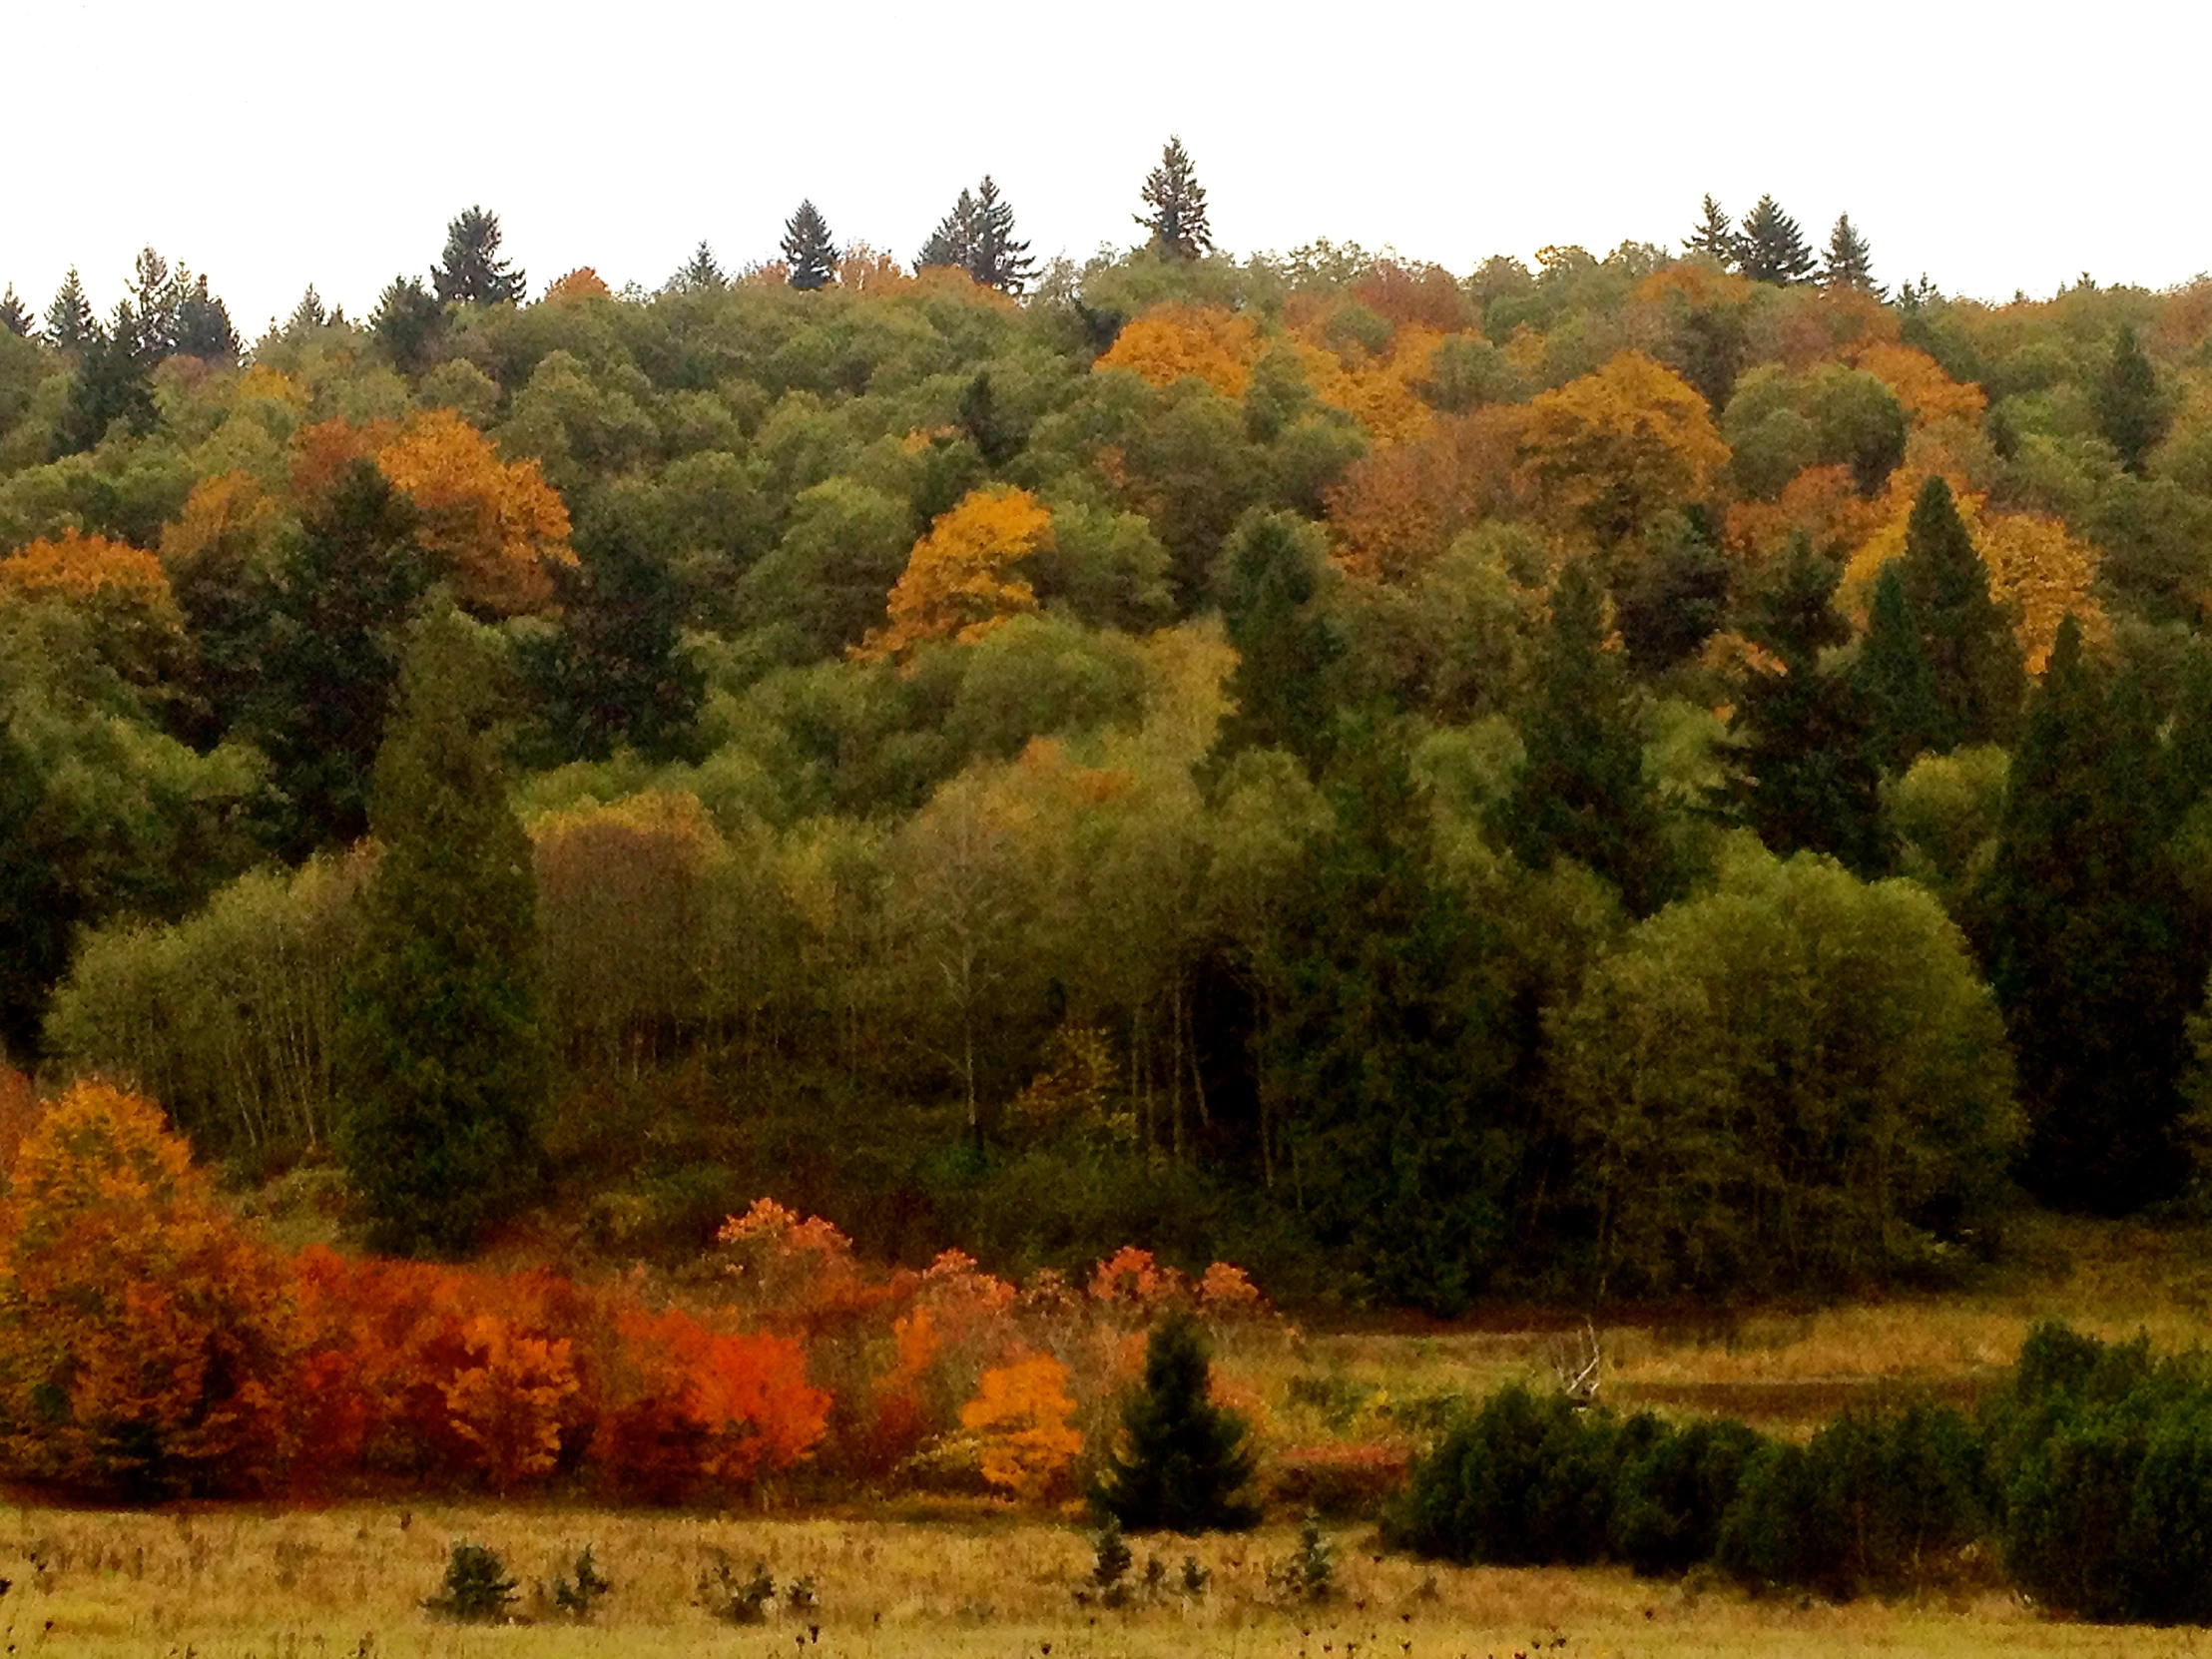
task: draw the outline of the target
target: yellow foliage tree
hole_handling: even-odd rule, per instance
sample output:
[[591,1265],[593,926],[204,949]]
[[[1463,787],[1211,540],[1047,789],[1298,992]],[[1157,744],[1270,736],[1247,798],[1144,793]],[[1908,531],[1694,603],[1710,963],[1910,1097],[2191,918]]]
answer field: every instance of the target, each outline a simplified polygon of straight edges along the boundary
[[276,524],[278,507],[253,475],[234,469],[200,480],[194,485],[178,520],[163,527],[160,552],[162,566],[182,579],[205,571],[234,569],[250,558]]
[[1096,360],[1093,370],[1128,369],[1156,387],[1165,387],[1184,377],[1197,377],[1228,397],[1243,396],[1264,346],[1253,320],[1224,308],[1171,303],[1154,307],[1122,329],[1111,348]]
[[1023,1501],[1037,1502],[1052,1495],[1081,1451],[1084,1437],[1072,1424],[1076,1405],[1068,1391],[1069,1368],[1051,1356],[1033,1356],[984,1372],[976,1395],[960,1409],[961,1426],[978,1441],[983,1479]]
[[911,551],[907,565],[888,598],[888,626],[871,632],[851,653],[857,661],[903,657],[922,642],[947,639],[971,643],[1017,615],[1037,610],[1033,589],[1025,579],[1007,574],[1010,566],[1053,545],[1051,515],[1030,491],[1007,487],[985,487],[972,491],[936,521]]
[[1662,510],[1706,497],[1731,453],[1713,425],[1705,398],[1673,372],[1638,351],[1623,351],[1597,370],[1533,398],[1526,411],[1516,480],[1538,511],[1558,528],[1583,530],[1608,548],[1635,536]]
[[1424,437],[1434,427],[1434,414],[1414,387],[1427,377],[1434,352],[1445,336],[1433,329],[1416,324],[1395,328],[1386,351],[1377,354],[1333,349],[1317,336],[1301,332],[1293,338],[1309,386],[1317,400],[1355,415],[1382,445]]
[[11,1474],[87,1491],[188,1492],[250,1488],[272,1477],[286,1434],[281,1401],[296,1347],[280,1265],[240,1231],[156,1106],[103,1083],[86,1081],[51,1105],[18,1147],[0,1220],[0,1459]]
[[544,302],[552,304],[573,304],[592,298],[611,298],[611,292],[606,282],[588,266],[572,271],[557,278],[550,284],[544,296]]
[[1978,385],[1953,381],[1934,358],[1912,346],[1877,340],[1851,353],[1854,365],[1876,376],[1889,386],[1916,425],[1931,425],[1948,418],[1978,422],[1986,406],[1986,396]]
[[575,563],[567,509],[533,460],[504,462],[488,438],[450,409],[433,409],[416,413],[397,434],[375,447],[375,464],[390,482],[409,497],[422,518],[418,538],[425,551],[443,560],[460,598],[469,605],[509,615],[533,609],[550,596],[549,566]]
[[847,292],[877,296],[912,291],[917,285],[915,279],[895,258],[863,242],[856,242],[846,247],[836,264],[836,285]]

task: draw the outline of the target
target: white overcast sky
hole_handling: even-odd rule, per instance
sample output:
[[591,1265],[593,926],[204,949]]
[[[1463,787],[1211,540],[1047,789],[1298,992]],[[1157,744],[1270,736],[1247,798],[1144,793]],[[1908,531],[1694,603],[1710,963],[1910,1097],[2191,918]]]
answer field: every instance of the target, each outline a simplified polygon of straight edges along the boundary
[[1131,242],[1139,184],[1172,129],[1195,155],[1221,243],[1238,254],[1332,237],[1467,270],[1489,254],[1682,238],[1707,190],[1738,214],[1771,190],[1818,244],[1846,209],[1874,244],[1879,276],[1892,283],[1926,273],[1950,293],[2042,295],[2086,269],[2101,281],[2170,285],[2212,267],[2212,6],[2197,4],[1800,3],[1279,3],[1149,0],[1031,6],[653,0],[524,6],[452,0],[0,1],[0,277],[41,308],[72,264],[105,311],[143,244],[209,274],[249,337],[314,282],[325,298],[363,312],[395,271],[426,272],[452,214],[475,202],[496,210],[534,291],[568,268],[657,286],[704,237],[728,265],[770,256],[790,209],[811,195],[842,242],[861,238],[907,259],[962,186],[993,173],[1042,256]]

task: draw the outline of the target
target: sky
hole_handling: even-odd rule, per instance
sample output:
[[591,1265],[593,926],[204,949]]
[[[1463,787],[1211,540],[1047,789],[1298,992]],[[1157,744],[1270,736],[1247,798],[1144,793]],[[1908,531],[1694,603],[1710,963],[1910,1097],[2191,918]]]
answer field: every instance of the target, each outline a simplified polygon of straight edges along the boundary
[[361,314],[396,272],[427,273],[453,214],[476,203],[495,211],[532,288],[587,264],[611,283],[658,286],[704,238],[728,267],[769,257],[801,197],[816,200],[835,233],[909,258],[964,185],[993,174],[1040,256],[1131,244],[1140,186],[1169,132],[1181,134],[1208,191],[1216,240],[1236,254],[1347,240],[1465,272],[1493,253],[1529,260],[1545,244],[1680,243],[1709,191],[1737,216],[1770,191],[1819,245],[1844,211],[1873,243],[1878,277],[1988,298],[2048,293],[2077,276],[2166,287],[2212,268],[2203,66],[2212,59],[2212,8],[2195,3],[1816,5],[1580,0],[1565,4],[1221,4],[1208,0],[975,8],[870,0],[510,6],[405,0],[203,0],[188,9],[123,0],[0,2],[0,124],[10,162],[0,204],[0,277],[41,309],[72,265],[103,311],[119,297],[142,245],[207,274],[251,338],[307,286]]

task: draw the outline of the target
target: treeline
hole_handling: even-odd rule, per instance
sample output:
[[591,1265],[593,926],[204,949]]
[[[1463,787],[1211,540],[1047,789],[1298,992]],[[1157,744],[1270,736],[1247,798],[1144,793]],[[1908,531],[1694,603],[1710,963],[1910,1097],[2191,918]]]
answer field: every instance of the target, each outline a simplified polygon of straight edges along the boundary
[[[1824,263],[1770,201],[1737,229],[1711,204],[1690,251],[1558,249],[1453,275],[1330,246],[1239,262],[1211,251],[1191,160],[1172,150],[1146,191],[1148,247],[1031,273],[1001,197],[979,191],[939,229],[951,257],[911,271],[864,251],[727,276],[706,257],[658,293],[615,296],[576,274],[528,304],[488,214],[463,215],[429,283],[396,283],[365,326],[311,308],[241,356],[169,347],[88,448],[69,436],[94,347],[0,331],[0,1014],[12,1054],[133,1077],[246,1174],[337,1148],[392,1244],[449,1250],[539,1203],[618,1251],[690,1250],[751,1191],[787,1192],[893,1256],[956,1241],[996,1264],[1089,1260],[1131,1236],[1192,1261],[1233,1254],[1288,1290],[1452,1308],[1499,1290],[1662,1296],[1934,1275],[1995,1246],[2017,1183],[2048,1204],[2121,1213],[2188,1199],[2195,1176],[2198,1016],[2212,954],[2212,663],[2200,631],[2212,577],[2212,296],[2093,286],[1997,307],[1875,285],[1863,237],[1840,225]],[[369,1169],[427,1172],[378,1196]]]

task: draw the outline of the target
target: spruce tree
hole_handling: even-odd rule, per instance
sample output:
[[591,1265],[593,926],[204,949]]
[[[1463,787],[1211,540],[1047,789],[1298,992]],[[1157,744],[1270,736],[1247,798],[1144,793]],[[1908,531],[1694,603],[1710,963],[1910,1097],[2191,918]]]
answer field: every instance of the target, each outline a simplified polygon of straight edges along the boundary
[[984,175],[974,199],[975,235],[968,267],[969,276],[980,284],[1018,295],[1035,276],[1036,264],[1029,256],[1030,243],[1015,239],[1013,211],[989,175]]
[[1097,1514],[1129,1531],[1164,1530],[1187,1534],[1221,1530],[1247,1530],[1259,1523],[1262,1508],[1251,1490],[1256,1465],[1246,1421],[1212,1402],[1210,1352],[1203,1330],[1190,1315],[1178,1312],[1161,1321],[1148,1338],[1143,1381],[1121,1409],[1123,1444],[1109,1453],[1089,1495]]
[[444,307],[415,276],[398,276],[384,287],[369,322],[371,333],[391,365],[402,373],[418,373],[427,368],[438,335],[444,325]]
[[143,249],[135,261],[130,296],[136,327],[138,354],[151,370],[175,351],[175,311],[179,296],[173,284],[173,276],[169,263],[150,246]]
[[1849,674],[1822,665],[1822,653],[1849,641],[1852,629],[1832,604],[1841,571],[1800,535],[1774,583],[1754,601],[1744,635],[1776,660],[1775,670],[1753,669],[1738,691],[1729,727],[1736,742],[1727,788],[1736,814],[1777,854],[1807,849],[1830,853],[1857,871],[1870,873],[1880,861],[1878,773],[1869,755],[1866,709]]
[[1197,180],[1193,163],[1178,137],[1171,136],[1158,166],[1149,174],[1141,196],[1150,212],[1136,217],[1136,223],[1149,232],[1152,251],[1166,258],[1194,260],[1213,250],[1205,192]]
[[55,435],[63,453],[78,453],[97,446],[117,421],[126,422],[132,431],[142,433],[152,428],[157,412],[152,389],[153,362],[145,355],[139,319],[129,301],[120,302],[109,327],[97,327],[79,342],[77,367]]
[[1879,576],[1870,609],[1869,625],[1853,671],[1853,685],[1867,724],[1870,757],[1885,770],[1902,775],[1920,755],[1946,749],[1948,729],[1936,696],[1934,673],[1923,644],[1923,628],[1895,560]]
[[20,337],[29,337],[36,325],[36,318],[17,294],[11,283],[0,296],[0,326]]
[[1831,289],[1853,289],[1874,294],[1877,298],[1886,297],[1886,291],[1873,279],[1870,245],[1852,224],[1847,212],[1840,216],[1833,229],[1820,276],[1822,284]]
[[324,326],[330,321],[330,316],[314,285],[309,283],[286,322],[283,331],[286,337],[295,337]]
[[490,305],[502,302],[520,303],[527,292],[525,273],[498,258],[502,235],[497,215],[474,205],[450,222],[443,257],[431,276],[436,295],[441,302]]
[[951,267],[965,272],[971,269],[978,237],[976,203],[971,192],[963,188],[951,212],[941,219],[916,257],[916,271],[934,267]]
[[1688,253],[1709,259],[1724,271],[1734,271],[1741,259],[1741,241],[1730,218],[1709,193],[1703,199],[1700,221],[1684,244]]
[[437,606],[413,626],[402,673],[397,714],[378,756],[371,824],[382,850],[363,903],[359,937],[344,978],[335,1051],[342,1159],[368,1210],[373,1247],[411,1254],[459,1254],[525,1193],[536,1169],[537,1130],[550,1068],[530,842],[509,807],[493,729],[499,699],[482,631],[449,606]]
[[1763,196],[1743,224],[1739,255],[1743,274],[1754,280],[1784,285],[1806,281],[1814,273],[1817,262],[1796,221],[1784,213],[1771,195]]
[[2179,1083],[2187,1057],[2186,1025],[2201,974],[2201,946],[2193,943],[2164,846],[2173,827],[2154,712],[2130,678],[2116,678],[2084,650],[2079,624],[2066,618],[2012,762],[1987,903],[1989,976],[2006,1017],[2031,1131],[2026,1180],[2047,1203],[2118,1214],[2174,1192],[2182,1170],[2172,1133],[2183,1106]]
[[2141,346],[2133,325],[2123,322],[2118,331],[2111,360],[2093,388],[2093,407],[2099,431],[2114,448],[2128,472],[2141,473],[2146,456],[2163,438],[2170,423],[2170,412],[2160,390],[2155,369]]
[[792,287],[807,291],[821,290],[834,280],[837,254],[830,232],[823,216],[811,200],[805,200],[785,227],[781,250],[788,268],[788,281]]
[[178,298],[174,314],[174,342],[177,353],[211,362],[237,359],[243,346],[224,301],[211,292],[209,279],[201,275]]
[[1326,610],[1321,594],[1330,570],[1327,543],[1319,528],[1293,513],[1254,510],[1240,522],[1225,548],[1214,580],[1229,638],[1239,657],[1226,689],[1234,707],[1223,721],[1215,755],[1223,760],[1248,747],[1282,748],[1295,755],[1314,773],[1325,765],[1334,743],[1338,664],[1345,648],[1336,621]]
[[1603,592],[1582,560],[1569,563],[1552,586],[1550,627],[1521,728],[1526,758],[1501,812],[1500,830],[1513,854],[1529,868],[1546,869],[1561,856],[1582,863],[1616,886],[1630,912],[1649,915],[1674,895],[1673,856],[1661,829],[1658,798],[1643,773],[1643,708],[1640,693],[1624,672],[1617,652],[1608,651]]
[[716,259],[708,242],[703,239],[685,265],[676,275],[673,285],[684,291],[698,292],[719,290],[727,285],[728,277]]
[[49,340],[64,351],[78,351],[99,333],[99,326],[89,303],[76,268],[71,267],[45,314],[46,329]]
[[1941,721],[1932,746],[1939,753],[1964,745],[2009,743],[2017,730],[2025,679],[2022,656],[2010,622],[1989,593],[1987,570],[1942,478],[1932,476],[1922,488],[1909,521],[1906,550],[1898,569],[1919,623]]

